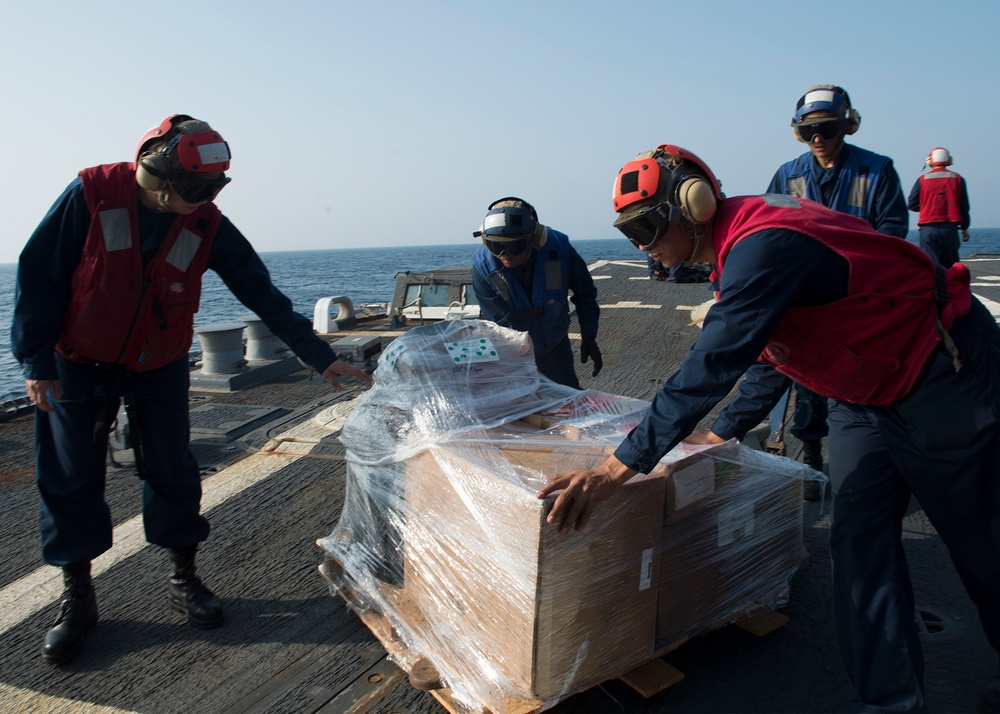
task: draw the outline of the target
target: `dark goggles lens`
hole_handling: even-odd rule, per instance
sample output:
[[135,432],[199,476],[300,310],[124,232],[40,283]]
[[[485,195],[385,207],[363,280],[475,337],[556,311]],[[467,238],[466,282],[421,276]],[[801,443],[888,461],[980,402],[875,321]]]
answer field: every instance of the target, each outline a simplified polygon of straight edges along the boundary
[[634,215],[623,221],[616,221],[615,225],[637,249],[648,249],[660,238],[667,228],[668,222],[667,218],[658,211],[655,205]]
[[510,240],[504,240],[500,241],[487,239],[484,238],[483,242],[489,251],[498,258],[503,252],[512,257],[522,255],[529,248],[529,242],[527,238],[521,238]]
[[835,118],[810,124],[799,124],[798,129],[800,137],[807,143],[812,141],[815,136],[819,135],[823,141],[829,141],[834,139],[842,134],[842,122]]
[[197,179],[186,173],[173,178],[169,182],[171,187],[185,202],[194,204],[213,200],[231,180],[223,174],[219,178],[208,180]]

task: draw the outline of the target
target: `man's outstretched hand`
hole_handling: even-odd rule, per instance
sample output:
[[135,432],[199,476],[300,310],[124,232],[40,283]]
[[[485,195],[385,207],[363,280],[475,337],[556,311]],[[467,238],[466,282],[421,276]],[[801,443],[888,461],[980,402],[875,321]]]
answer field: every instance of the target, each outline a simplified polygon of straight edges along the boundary
[[336,377],[337,375],[350,376],[365,382],[372,382],[372,377],[363,371],[351,364],[338,358],[325,369],[322,375],[333,388],[338,391],[343,390],[342,386]]
[[545,520],[550,524],[556,524],[562,534],[568,533],[571,528],[580,531],[585,527],[597,505],[612,496],[618,488],[638,472],[627,467],[612,455],[602,464],[595,468],[578,470],[556,475],[537,493],[537,498],[544,498],[561,490]]

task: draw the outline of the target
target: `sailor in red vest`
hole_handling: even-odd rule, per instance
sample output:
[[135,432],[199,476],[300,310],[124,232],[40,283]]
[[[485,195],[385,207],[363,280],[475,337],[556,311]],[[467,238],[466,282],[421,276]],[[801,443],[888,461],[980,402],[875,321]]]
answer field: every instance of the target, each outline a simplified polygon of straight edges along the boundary
[[338,374],[370,382],[367,374],[339,359],[272,282],[263,263],[245,238],[212,202],[229,181],[230,147],[206,122],[174,114],[142,136],[135,160],[83,169],[46,214],[20,255],[11,335],[13,351],[22,367],[28,395],[36,406],[35,445],[43,561],[62,568],[65,589],[59,617],[44,639],[42,657],[59,665],[76,656],[99,618],[90,562],[112,546],[112,515],[103,495],[109,430],[123,400],[128,410],[143,490],[143,518],[147,541],[167,549],[173,570],[168,582],[168,604],[196,627],[211,629],[224,623],[222,604],[195,574],[195,552],[209,534],[209,522],[200,512],[201,486],[199,467],[189,448],[189,357],[203,274],[209,268],[217,272],[234,294],[306,363],[339,389]]
[[[830,538],[836,623],[840,648],[857,693],[850,711],[927,711],[922,682],[924,666],[911,585],[901,542],[901,523],[911,496],[916,497],[947,546],[994,648],[1000,651],[1000,461],[1000,328],[970,291],[968,270],[959,262],[946,272],[917,246],[876,231],[865,221],[802,198],[775,194],[723,198],[717,181],[705,162],[681,147],[664,144],[623,166],[614,188],[615,224],[635,246],[669,267],[684,261],[715,263],[719,294],[687,359],[654,397],[645,416],[604,463],[596,467],[557,475],[537,494],[541,499],[558,493],[547,520],[562,531],[584,528],[594,508],[637,473],[648,473],[678,442],[717,443],[742,436],[760,423],[791,378],[830,399],[830,475],[833,497]],[[746,373],[737,394],[707,432],[691,433]],[[980,706],[993,712],[1000,708],[1000,679],[982,692]]]
[[919,212],[918,222],[920,246],[935,258],[946,269],[959,260],[959,230],[963,241],[969,241],[970,211],[966,183],[963,177],[948,168],[954,161],[946,148],[938,147],[930,152],[925,162],[926,167],[930,167],[930,172],[920,175],[911,190],[907,204],[909,210]]

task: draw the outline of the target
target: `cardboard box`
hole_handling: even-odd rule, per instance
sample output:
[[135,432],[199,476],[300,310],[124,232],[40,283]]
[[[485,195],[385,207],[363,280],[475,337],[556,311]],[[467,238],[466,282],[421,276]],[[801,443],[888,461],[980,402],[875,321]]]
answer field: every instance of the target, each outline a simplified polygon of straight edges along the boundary
[[575,442],[567,451],[546,444],[496,447],[488,444],[433,449],[408,460],[405,493],[408,516],[403,528],[405,605],[396,614],[421,652],[425,652],[446,680],[453,676],[475,683],[478,698],[500,712],[511,691],[535,700],[549,701],[617,676],[652,658],[658,575],[655,554],[663,521],[664,481],[660,478],[632,481],[599,507],[584,532],[560,535],[557,528],[544,522],[549,504],[534,497],[544,475],[600,464],[612,449]]
[[675,473],[704,479],[711,475],[714,482],[711,490],[688,503],[682,503],[676,493],[685,491],[670,483],[674,475],[667,476],[667,502],[661,547],[658,553],[659,568],[656,647],[661,649],[684,637],[692,637],[718,627],[756,605],[776,606],[787,597],[788,581],[797,570],[805,554],[802,535],[802,482],[785,474],[717,459],[707,452],[700,458],[678,462]]

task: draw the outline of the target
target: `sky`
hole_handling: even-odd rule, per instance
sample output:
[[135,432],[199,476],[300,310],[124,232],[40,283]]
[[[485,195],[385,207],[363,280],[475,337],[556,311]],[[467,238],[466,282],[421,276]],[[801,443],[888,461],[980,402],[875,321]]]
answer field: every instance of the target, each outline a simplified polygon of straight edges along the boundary
[[788,128],[797,100],[811,84],[830,83],[845,87],[863,121],[850,142],[892,157],[907,195],[932,147],[945,146],[968,183],[973,228],[1000,227],[998,143],[975,119],[1000,117],[999,3],[991,1],[841,0],[835,3],[731,0],[673,1],[507,0],[503,3],[448,0],[311,1],[205,0],[195,2],[0,0],[6,30],[0,48],[2,83],[0,200],[4,219],[0,263],[13,263],[43,214],[81,168],[132,159],[140,136],[170,114],[185,113],[207,121],[228,141],[232,153],[231,182],[216,203],[260,252],[272,251],[471,243],[490,201],[516,195],[535,205],[541,221],[580,240],[616,237],[610,191],[619,168],[641,151],[665,142],[679,145],[706,160],[730,195],[761,193],[780,164],[807,150]]

